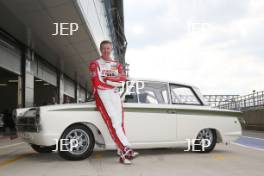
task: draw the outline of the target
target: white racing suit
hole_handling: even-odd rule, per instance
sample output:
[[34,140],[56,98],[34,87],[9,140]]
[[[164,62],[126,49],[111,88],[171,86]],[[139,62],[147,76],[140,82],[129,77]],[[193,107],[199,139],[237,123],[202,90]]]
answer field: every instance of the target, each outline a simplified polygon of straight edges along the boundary
[[[127,138],[125,134],[123,119],[123,112],[122,105],[119,93],[118,94],[118,90],[114,89],[109,89],[107,90],[97,90],[98,92],[98,94],[103,103],[105,110],[106,108],[107,113],[111,120],[112,124],[113,127],[118,138],[124,147],[125,146],[130,146],[130,145]],[[114,131],[109,131],[112,132]],[[116,135],[111,135],[114,136]]]
[[117,89],[118,86],[122,86],[122,82],[126,79],[123,73],[122,65],[115,61],[106,61],[101,58],[95,60],[90,63],[89,70],[91,74],[95,100],[96,101],[96,105],[100,112],[109,130],[111,136],[118,148],[122,153],[126,153],[127,149],[132,151],[129,147],[130,145],[127,138],[125,134],[124,125],[124,114],[121,100],[120,95]]

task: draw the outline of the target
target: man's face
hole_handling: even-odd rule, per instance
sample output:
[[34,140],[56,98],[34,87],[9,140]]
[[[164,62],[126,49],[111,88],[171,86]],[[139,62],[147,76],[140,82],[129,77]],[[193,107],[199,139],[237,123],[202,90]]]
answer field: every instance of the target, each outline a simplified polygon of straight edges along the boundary
[[101,49],[101,53],[103,57],[109,57],[111,53],[112,49],[112,45],[110,44],[104,44],[102,45],[100,51]]

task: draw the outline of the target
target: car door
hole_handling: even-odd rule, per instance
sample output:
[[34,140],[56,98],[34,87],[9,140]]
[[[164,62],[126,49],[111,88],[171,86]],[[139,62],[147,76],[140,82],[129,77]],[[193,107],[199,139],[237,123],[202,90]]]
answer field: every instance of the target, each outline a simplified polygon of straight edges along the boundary
[[167,83],[158,82],[154,82],[144,81],[142,86],[135,87],[131,94],[127,95],[126,94],[124,106],[125,112],[125,125],[126,133],[130,142],[134,144],[142,144],[140,145],[153,144],[170,143],[176,141],[176,118],[174,112],[170,103],[169,88]]
[[175,84],[170,84],[170,88],[171,98],[172,103],[175,108],[176,115],[177,121],[177,141],[184,141],[192,139],[196,134],[197,130],[198,128],[199,130],[199,124],[203,124],[207,122],[204,121],[199,120],[201,119],[199,113],[195,112],[195,110],[199,109],[199,107],[203,105],[202,101],[201,101],[192,87],[183,85]]

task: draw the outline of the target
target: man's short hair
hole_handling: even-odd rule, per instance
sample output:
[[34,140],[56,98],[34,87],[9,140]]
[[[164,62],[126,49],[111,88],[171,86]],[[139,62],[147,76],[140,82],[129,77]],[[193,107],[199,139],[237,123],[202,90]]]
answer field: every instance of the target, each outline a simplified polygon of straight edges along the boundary
[[112,46],[112,42],[108,40],[103,40],[100,44],[100,50],[104,44],[111,44]]

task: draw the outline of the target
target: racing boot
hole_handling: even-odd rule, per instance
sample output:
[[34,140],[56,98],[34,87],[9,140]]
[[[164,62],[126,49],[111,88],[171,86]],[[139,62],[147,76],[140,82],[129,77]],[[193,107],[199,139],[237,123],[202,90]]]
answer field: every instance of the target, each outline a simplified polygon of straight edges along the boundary
[[129,159],[128,160],[124,154],[121,154],[119,158],[119,162],[125,165],[131,165],[132,163]]

